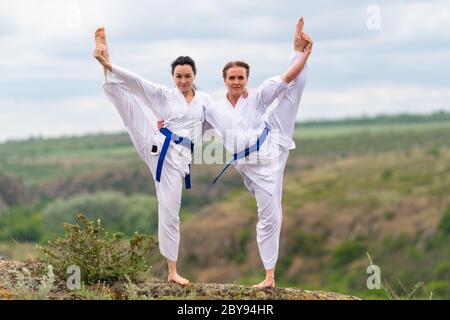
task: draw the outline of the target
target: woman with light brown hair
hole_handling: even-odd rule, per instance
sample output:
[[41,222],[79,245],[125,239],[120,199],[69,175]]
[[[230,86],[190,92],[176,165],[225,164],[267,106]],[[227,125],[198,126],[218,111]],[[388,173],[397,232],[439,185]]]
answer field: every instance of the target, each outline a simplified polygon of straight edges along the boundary
[[260,254],[266,273],[265,280],[254,286],[258,288],[275,287],[275,269],[278,258],[279,242],[282,219],[282,191],[284,170],[290,150],[295,149],[293,138],[294,129],[301,97],[306,83],[307,71],[306,63],[311,53],[313,44],[311,38],[303,32],[304,22],[303,16],[298,22],[295,30],[294,49],[291,59],[291,66],[282,74],[268,79],[255,89],[249,90],[248,97],[243,97],[243,93],[247,86],[250,73],[250,66],[242,61],[234,61],[226,64],[223,70],[223,78],[228,91],[226,97],[207,106],[205,110],[205,119],[216,130],[228,152],[232,154],[232,161],[226,165],[214,182],[214,184],[232,163],[237,171],[242,175],[245,185],[256,198],[258,210],[257,241]]

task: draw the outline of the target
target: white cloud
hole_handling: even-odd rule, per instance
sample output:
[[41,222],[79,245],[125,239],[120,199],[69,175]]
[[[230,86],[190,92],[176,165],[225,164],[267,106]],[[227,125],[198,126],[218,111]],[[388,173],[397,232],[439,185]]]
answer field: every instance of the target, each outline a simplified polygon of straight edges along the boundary
[[437,39],[441,39],[450,37],[450,3],[446,0],[439,0],[435,1],[407,1],[387,6],[385,9],[381,6],[387,31],[384,35],[396,41],[412,41],[419,46],[423,45],[425,46],[431,41]]
[[121,120],[113,106],[109,104],[105,97],[99,96],[97,97],[81,97],[74,99],[70,99],[33,102],[21,102],[14,100],[0,100],[0,141],[23,138],[31,135],[34,136],[53,137],[63,135],[71,135],[82,134],[88,132],[108,132],[125,130]]
[[324,119],[351,117],[369,115],[406,113],[429,113],[434,111],[443,110],[450,111],[450,88],[438,88],[422,87],[411,85],[403,85],[396,83],[380,83],[373,87],[361,86],[351,87],[339,90],[306,90],[303,99],[299,116],[299,120]]
[[[113,61],[154,81],[171,85],[169,65],[178,55],[190,55],[198,62],[198,83],[202,89],[220,98],[224,92],[221,71],[225,61],[240,59],[248,61],[252,65],[251,87],[255,86],[268,77],[283,71],[287,65],[290,50],[293,27],[298,16],[305,15],[307,30],[317,41],[310,63],[309,81],[302,108],[305,118],[336,117],[365,112],[372,113],[405,108],[411,112],[439,108],[448,108],[448,98],[443,87],[450,87],[450,4],[443,0],[417,1],[387,0],[351,2],[338,2],[327,0],[311,2],[263,0],[239,1],[168,0],[164,2],[101,0],[92,1],[84,0],[1,0],[0,5],[0,88],[0,139],[40,133],[64,134],[79,130],[92,131],[123,127],[114,112],[106,112],[104,120],[98,118],[99,110],[88,107],[94,105],[110,111],[111,104],[103,97],[101,89],[102,72],[92,57],[93,45],[93,33],[98,25],[106,25]],[[382,21],[380,31],[366,29],[367,7],[373,4],[380,5]],[[23,118],[31,114],[41,121],[19,130]],[[49,129],[40,125],[47,120],[56,125]],[[424,88],[430,89],[426,96],[419,92]],[[72,123],[65,123],[63,118],[72,118]],[[62,105],[71,106],[65,109],[56,107]]]

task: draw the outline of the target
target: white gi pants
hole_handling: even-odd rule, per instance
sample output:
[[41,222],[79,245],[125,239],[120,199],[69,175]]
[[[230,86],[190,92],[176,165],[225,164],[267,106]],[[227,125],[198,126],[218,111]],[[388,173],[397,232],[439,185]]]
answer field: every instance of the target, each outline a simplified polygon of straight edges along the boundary
[[[158,202],[158,234],[159,248],[161,253],[167,260],[176,262],[178,258],[178,254],[180,238],[180,227],[179,212],[181,205],[181,200],[184,175],[182,171],[174,167],[171,163],[167,156],[162,172],[161,179],[159,183],[155,180],[157,164],[159,155],[151,155],[152,146],[155,139],[155,135],[160,133],[150,124],[142,109],[140,101],[124,87],[117,83],[109,82],[104,85],[104,90],[109,100],[113,103],[120,115],[127,129],[134,146],[139,155],[147,164],[155,181],[156,190]],[[173,150],[169,147],[168,155]]]
[[[263,264],[266,270],[275,268],[278,258],[279,244],[282,220],[282,199],[283,177],[286,164],[289,154],[289,150],[280,146],[280,158],[277,164],[276,170],[272,171],[276,182],[276,186],[272,195],[252,181],[247,181],[256,199],[257,204],[259,221],[257,225],[257,241],[260,254]],[[307,71],[306,65],[296,79],[291,82],[285,92],[281,94],[277,103],[268,116],[268,121],[273,133],[277,130],[280,135],[284,135],[292,139],[294,132],[297,115],[301,98],[306,81],[306,75]]]

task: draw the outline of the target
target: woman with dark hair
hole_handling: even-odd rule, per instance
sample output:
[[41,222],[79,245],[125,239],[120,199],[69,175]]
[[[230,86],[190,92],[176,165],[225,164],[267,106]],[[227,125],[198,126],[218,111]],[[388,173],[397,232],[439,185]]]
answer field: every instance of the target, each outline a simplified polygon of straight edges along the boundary
[[[189,167],[192,159],[193,141],[197,141],[202,133],[202,125],[204,114],[204,109],[211,99],[209,95],[196,89],[194,82],[197,72],[195,62],[189,57],[179,57],[172,64],[172,74],[176,87],[170,88],[163,85],[153,83],[111,63],[107,46],[104,28],[99,28],[95,33],[96,47],[94,55],[104,68],[106,81],[103,87],[108,98],[115,106],[126,126],[134,146],[140,156],[147,164],[155,181],[156,191],[158,202],[158,237],[160,253],[168,260],[168,281],[184,285],[190,282],[178,274],[176,265],[177,263],[180,238],[180,224],[179,215],[184,177],[187,190],[190,186]],[[142,110],[143,105],[150,108],[158,119],[165,119],[165,127],[158,130],[152,125]]]

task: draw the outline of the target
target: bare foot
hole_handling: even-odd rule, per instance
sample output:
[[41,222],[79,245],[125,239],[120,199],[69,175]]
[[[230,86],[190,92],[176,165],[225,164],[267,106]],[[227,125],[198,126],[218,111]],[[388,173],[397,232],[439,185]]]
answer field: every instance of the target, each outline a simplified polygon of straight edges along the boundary
[[171,283],[175,283],[184,286],[189,284],[190,283],[189,280],[186,279],[177,274],[171,275],[171,273],[168,277],[168,282]]
[[105,58],[108,58],[109,60],[109,53],[107,44],[106,39],[105,27],[99,27],[95,33],[95,40],[96,48],[99,49],[104,50],[105,55],[106,54]]
[[306,47],[307,43],[302,37],[302,35],[304,31],[304,19],[302,16],[298,21],[297,26],[296,24],[296,29],[294,37],[294,46],[296,51],[301,51],[302,53],[305,47]]
[[275,288],[276,284],[275,283],[275,279],[273,278],[267,278],[259,284],[255,285],[253,285],[253,288],[261,289],[270,288]]
[[106,39],[105,28],[102,27],[97,29],[95,33],[95,42],[96,46],[94,52],[94,56],[104,67],[105,73],[105,77],[107,72],[106,70],[111,70],[111,62],[107,45]]

